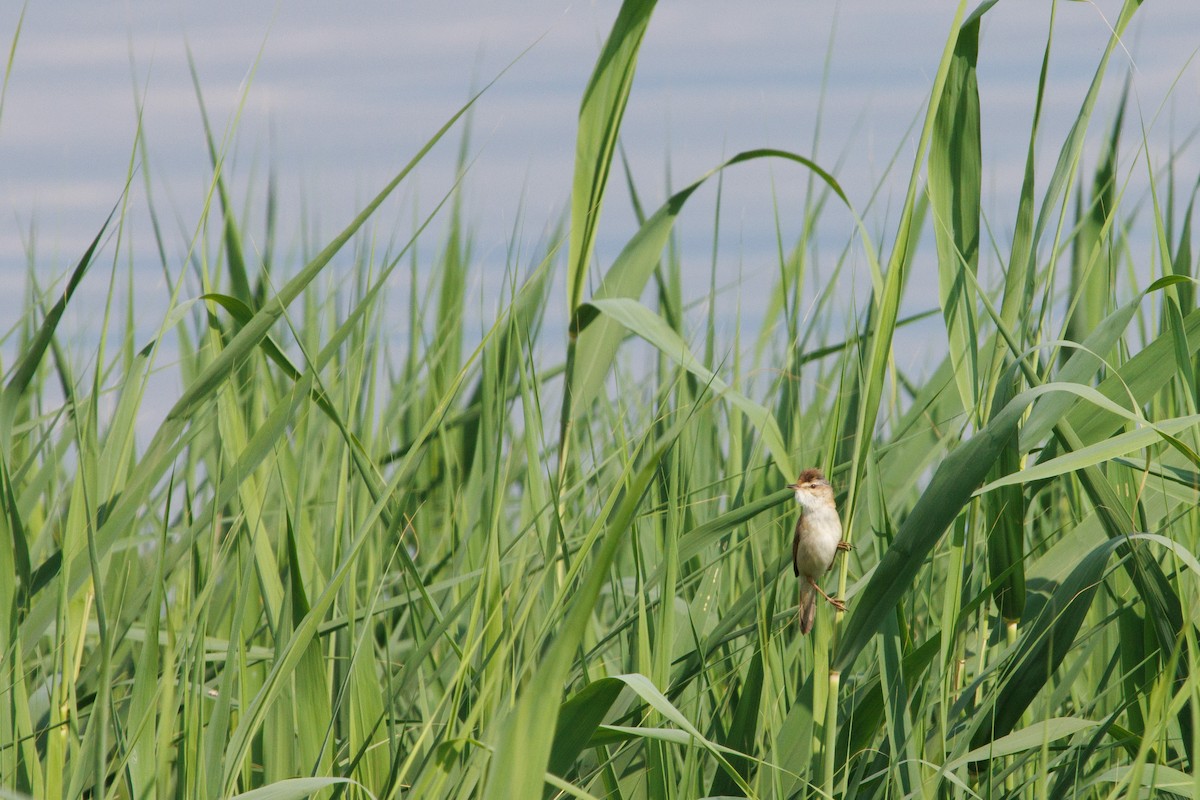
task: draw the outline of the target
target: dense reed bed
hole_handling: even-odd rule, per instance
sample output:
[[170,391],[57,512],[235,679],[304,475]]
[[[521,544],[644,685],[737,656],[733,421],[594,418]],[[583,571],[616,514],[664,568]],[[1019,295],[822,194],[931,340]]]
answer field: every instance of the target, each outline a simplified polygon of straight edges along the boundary
[[[59,286],[31,296],[27,314],[6,332],[18,359],[5,366],[0,411],[0,784],[4,798],[539,797],[1194,797],[1200,694],[1197,659],[1199,329],[1188,176],[1128,140],[1128,126],[1092,119],[1110,56],[1140,4],[1127,1],[1070,132],[1054,140],[1033,129],[1019,203],[1006,220],[981,219],[980,111],[976,77],[980,22],[992,4],[958,10],[933,84],[900,214],[880,241],[853,205],[870,194],[802,155],[769,149],[740,153],[720,169],[764,159],[811,182],[804,230],[841,230],[846,249],[823,258],[824,287],[810,285],[815,251],[806,235],[782,249],[768,313],[727,340],[715,316],[728,299],[700,289],[671,243],[673,225],[713,172],[646,212],[612,264],[592,259],[605,203],[627,202],[617,142],[652,2],[625,0],[580,103],[578,153],[569,216],[533,258],[513,259],[483,339],[470,286],[471,242],[451,191],[436,215],[450,219],[429,270],[413,254],[423,226],[385,249],[365,230],[372,213],[470,109],[464,106],[340,233],[299,265],[269,269],[249,248],[214,145],[213,203],[190,259],[136,267],[166,274],[173,300],[154,337],[139,341],[117,276],[93,351],[65,347],[59,325],[83,274],[112,256],[121,206]],[[798,636],[788,544],[796,510],[785,484],[814,464],[831,475],[853,549],[826,581],[850,610],[820,608],[813,635]],[[893,358],[902,300],[918,270],[939,286],[940,310],[922,320],[946,342],[941,362],[914,376]],[[166,371],[183,387],[161,422],[145,432],[148,381]],[[846,309],[830,287],[849,269],[869,271],[870,303]],[[1127,200],[1123,188],[1135,170],[1149,175],[1150,197]],[[936,243],[936,279],[913,257],[921,240]],[[1102,143],[1099,165],[1083,170],[1087,141]],[[1058,154],[1049,174],[1035,174],[1038,152]],[[548,308],[565,307],[566,326],[544,324]],[[390,337],[398,314],[408,335]]]

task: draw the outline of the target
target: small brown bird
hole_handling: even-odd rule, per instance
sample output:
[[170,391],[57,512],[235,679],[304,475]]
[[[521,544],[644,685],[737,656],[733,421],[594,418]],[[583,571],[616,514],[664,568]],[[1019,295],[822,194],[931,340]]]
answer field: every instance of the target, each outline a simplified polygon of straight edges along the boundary
[[810,468],[801,473],[796,482],[787,486],[795,492],[795,497],[801,508],[801,515],[796,525],[792,549],[794,574],[802,579],[798,611],[801,634],[810,633],[815,620],[816,594],[819,593],[837,609],[843,611],[847,608],[843,601],[830,597],[816,581],[832,568],[837,552],[851,550],[851,544],[842,539],[842,528],[831,486],[819,469]]

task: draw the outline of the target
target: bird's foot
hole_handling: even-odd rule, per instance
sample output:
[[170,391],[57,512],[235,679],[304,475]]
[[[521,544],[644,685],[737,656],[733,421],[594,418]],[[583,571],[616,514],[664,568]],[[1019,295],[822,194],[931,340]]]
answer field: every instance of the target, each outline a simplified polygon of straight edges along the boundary
[[835,598],[826,593],[810,575],[807,579],[809,584],[825,599],[830,603],[838,610],[843,612],[847,609],[844,601]]
[[849,551],[853,549],[853,545],[849,542],[845,540],[840,540],[836,546],[836,550],[841,551]]

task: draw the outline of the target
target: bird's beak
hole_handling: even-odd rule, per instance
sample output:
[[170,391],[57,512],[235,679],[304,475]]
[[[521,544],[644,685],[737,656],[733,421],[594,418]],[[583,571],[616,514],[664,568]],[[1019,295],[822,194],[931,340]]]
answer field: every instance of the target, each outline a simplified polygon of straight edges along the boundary
[[798,484],[796,483],[789,483],[786,488],[794,491],[798,488]]

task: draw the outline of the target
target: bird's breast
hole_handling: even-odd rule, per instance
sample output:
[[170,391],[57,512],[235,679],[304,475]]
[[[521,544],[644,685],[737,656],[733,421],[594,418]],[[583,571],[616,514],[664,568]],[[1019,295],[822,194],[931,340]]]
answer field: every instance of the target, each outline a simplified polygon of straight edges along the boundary
[[797,566],[801,575],[817,577],[824,574],[830,567],[836,554],[838,545],[842,537],[842,528],[836,510],[823,508],[814,510],[806,509],[800,521],[800,535],[795,554]]

